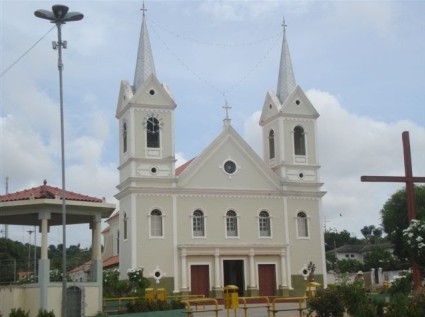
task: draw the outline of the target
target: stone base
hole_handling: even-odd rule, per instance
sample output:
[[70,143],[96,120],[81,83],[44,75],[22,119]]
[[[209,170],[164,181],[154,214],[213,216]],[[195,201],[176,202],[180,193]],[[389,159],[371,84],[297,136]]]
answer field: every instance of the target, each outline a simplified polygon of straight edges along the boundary
[[259,289],[254,287],[253,288],[249,287],[248,288],[246,291],[245,296],[248,297],[255,297],[259,296]]
[[191,291],[189,289],[185,288],[186,289],[180,289],[179,295],[185,296],[186,295],[191,295]]
[[277,292],[277,296],[280,297],[289,297],[290,295],[290,291],[288,287],[286,286],[279,286],[279,288]]
[[210,293],[210,297],[215,298],[223,298],[223,288],[213,288],[211,292]]

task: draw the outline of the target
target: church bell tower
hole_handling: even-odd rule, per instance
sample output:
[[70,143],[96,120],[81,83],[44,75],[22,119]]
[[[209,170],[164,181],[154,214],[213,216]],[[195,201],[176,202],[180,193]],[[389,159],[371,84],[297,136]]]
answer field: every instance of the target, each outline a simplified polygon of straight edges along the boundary
[[286,26],[283,22],[283,38],[277,88],[276,93],[271,91],[267,92],[261,115],[260,122],[263,132],[263,158],[273,171],[279,175],[286,184],[309,184],[318,189],[319,185],[319,169],[317,151],[316,121],[319,115],[300,87],[296,84],[286,34]]
[[174,122],[174,111],[176,105],[171,94],[165,85],[159,82],[156,73],[148,31],[146,24],[145,10],[143,6],[143,14],[133,85],[131,85],[126,81],[121,81],[116,117],[119,121],[120,140],[119,155],[120,184],[118,188],[122,190],[127,186],[147,186],[154,187],[160,182],[162,187],[167,181],[171,182],[175,175]]

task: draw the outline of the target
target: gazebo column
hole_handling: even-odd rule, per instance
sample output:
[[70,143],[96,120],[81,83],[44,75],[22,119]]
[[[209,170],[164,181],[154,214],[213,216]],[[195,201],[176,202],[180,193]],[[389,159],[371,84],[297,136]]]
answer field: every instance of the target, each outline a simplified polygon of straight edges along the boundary
[[90,229],[92,230],[92,253],[91,257],[92,263],[90,273],[91,281],[96,282],[102,282],[102,270],[101,247],[101,219],[100,215],[93,216],[93,221],[90,225]]
[[40,291],[40,309],[48,309],[47,295],[48,285],[50,281],[50,261],[48,258],[48,221],[51,216],[49,212],[43,212],[38,214],[38,219],[41,220],[41,256],[38,262],[38,280]]
[[92,282],[96,282],[99,291],[98,306],[100,308],[102,307],[102,303],[103,285],[102,280],[103,268],[101,254],[101,214],[97,214],[93,217],[93,221],[90,225],[92,232],[92,255],[91,259],[92,261],[90,272],[90,278]]

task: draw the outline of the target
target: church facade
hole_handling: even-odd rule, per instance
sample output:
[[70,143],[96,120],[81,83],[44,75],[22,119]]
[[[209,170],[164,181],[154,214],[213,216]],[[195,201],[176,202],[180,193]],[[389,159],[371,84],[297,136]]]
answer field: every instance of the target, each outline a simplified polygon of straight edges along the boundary
[[119,182],[118,186],[119,214],[111,219],[109,228],[105,232],[106,250],[113,255],[119,251],[119,268],[121,278],[126,279],[127,269],[143,267],[145,277],[150,277],[153,288],[164,287],[168,293],[193,294],[222,297],[224,285],[237,285],[241,295],[299,295],[305,292],[305,275],[307,266],[311,261],[315,266],[315,281],[325,283],[325,261],[321,201],[323,194],[320,181],[316,121],[319,115],[295,81],[285,31],[283,37],[280,68],[276,70],[278,77],[277,90],[266,92],[260,122],[263,133],[263,158],[259,157],[232,126],[229,117],[224,120],[222,132],[195,158],[176,168],[174,133],[175,129],[174,114],[177,109],[173,98],[165,85],[160,82],[156,74],[146,22],[143,17],[139,43],[134,82],[121,81],[116,116],[119,122]]

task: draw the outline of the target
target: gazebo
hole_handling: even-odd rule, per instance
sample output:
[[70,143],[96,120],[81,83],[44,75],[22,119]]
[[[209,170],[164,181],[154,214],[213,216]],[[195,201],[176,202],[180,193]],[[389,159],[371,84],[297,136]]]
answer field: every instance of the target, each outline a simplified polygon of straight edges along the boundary
[[[53,310],[57,316],[61,315],[61,308],[62,282],[50,282],[50,261],[48,257],[48,239],[49,227],[62,225],[62,189],[48,185],[46,180],[43,185],[5,195],[0,195],[0,224],[15,225],[38,226],[41,236],[41,254],[38,263],[38,281],[34,284],[14,284],[0,287],[0,298],[2,313],[7,313],[13,308],[21,308],[25,310],[30,310],[31,315],[36,314],[39,309]],[[114,204],[105,203],[105,199],[101,199],[68,191],[65,191],[66,205],[66,224],[89,224],[92,235],[92,249],[90,269],[90,281],[86,283],[74,282],[67,282],[67,311],[70,312],[69,316],[92,316],[102,309],[102,270],[101,247],[101,219],[109,217],[115,208]]]

